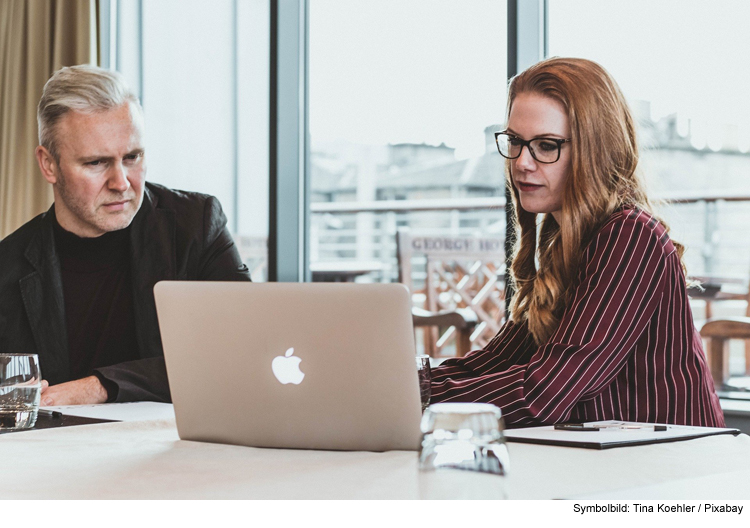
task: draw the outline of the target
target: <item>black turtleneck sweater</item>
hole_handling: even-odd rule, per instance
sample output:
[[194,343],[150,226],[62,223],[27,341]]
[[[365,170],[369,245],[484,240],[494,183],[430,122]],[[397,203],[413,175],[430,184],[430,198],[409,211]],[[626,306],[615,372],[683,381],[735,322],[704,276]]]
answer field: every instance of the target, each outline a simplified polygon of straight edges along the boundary
[[63,229],[55,219],[54,224],[55,241],[61,267],[67,328],[71,379],[77,379],[95,374],[107,389],[110,401],[116,397],[117,385],[103,378],[94,369],[128,361],[139,359],[134,317],[130,264],[130,228],[104,234],[96,238],[82,238]]

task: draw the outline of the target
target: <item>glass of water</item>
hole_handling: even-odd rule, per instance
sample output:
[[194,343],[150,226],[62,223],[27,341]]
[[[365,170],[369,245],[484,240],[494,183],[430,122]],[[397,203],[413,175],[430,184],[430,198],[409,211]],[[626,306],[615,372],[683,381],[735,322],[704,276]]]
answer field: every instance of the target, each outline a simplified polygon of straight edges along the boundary
[[437,403],[429,406],[422,418],[421,427],[423,435],[419,461],[420,470],[429,471],[444,468],[467,470],[503,476],[507,475],[509,464],[509,456],[503,433],[503,423],[500,409],[494,405],[481,403]]
[[11,430],[31,428],[36,424],[41,392],[41,378],[37,354],[0,354],[0,430]]
[[416,360],[418,375],[422,408],[423,413],[429,404],[431,395],[431,381],[430,358],[428,355],[417,355]]

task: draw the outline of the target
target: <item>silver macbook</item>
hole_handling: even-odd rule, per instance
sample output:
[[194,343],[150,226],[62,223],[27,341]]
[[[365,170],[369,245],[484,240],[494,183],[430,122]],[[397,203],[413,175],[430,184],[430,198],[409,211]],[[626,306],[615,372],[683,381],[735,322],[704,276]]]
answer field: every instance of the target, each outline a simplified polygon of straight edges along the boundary
[[210,282],[169,282],[159,282],[155,287],[156,306],[179,435],[181,439],[261,447],[376,451],[417,449],[419,445],[421,410],[409,292],[402,284],[326,284]]

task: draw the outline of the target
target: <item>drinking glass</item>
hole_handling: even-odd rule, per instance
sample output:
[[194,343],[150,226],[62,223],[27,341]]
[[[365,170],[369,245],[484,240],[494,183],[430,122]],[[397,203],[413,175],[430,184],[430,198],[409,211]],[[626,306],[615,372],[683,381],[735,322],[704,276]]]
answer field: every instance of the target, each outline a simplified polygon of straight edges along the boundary
[[429,404],[431,395],[431,381],[430,358],[428,355],[417,355],[416,360],[418,375],[422,408],[423,413]]
[[423,434],[419,462],[420,470],[427,471],[444,468],[460,469],[503,476],[507,475],[509,464],[509,456],[503,433],[503,424],[500,409],[494,405],[479,403],[439,403],[430,405],[424,414],[421,423],[421,429]]
[[37,354],[0,354],[0,430],[11,430],[31,428],[36,424],[41,392],[41,378]]

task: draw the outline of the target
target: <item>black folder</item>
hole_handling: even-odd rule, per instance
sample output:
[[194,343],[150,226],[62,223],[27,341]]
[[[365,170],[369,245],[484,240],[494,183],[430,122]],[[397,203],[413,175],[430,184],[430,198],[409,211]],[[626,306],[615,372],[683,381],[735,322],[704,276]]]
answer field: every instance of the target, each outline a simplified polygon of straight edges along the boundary
[[557,429],[553,426],[545,426],[505,430],[505,437],[508,442],[526,443],[602,450],[606,449],[681,441],[710,436],[728,434],[737,435],[741,433],[739,429],[685,426],[665,424],[651,424],[636,422],[609,421],[583,423],[586,429],[599,428],[595,431],[570,429],[566,430]]

